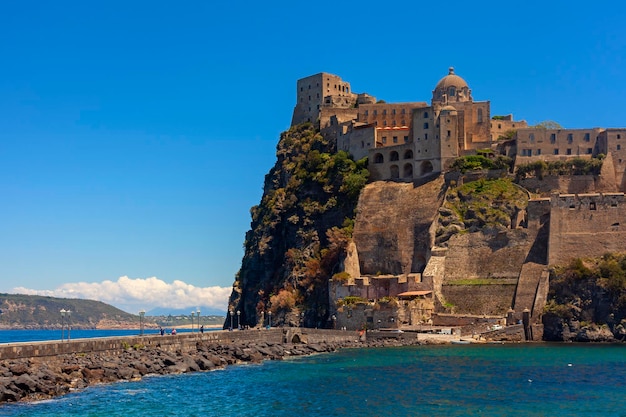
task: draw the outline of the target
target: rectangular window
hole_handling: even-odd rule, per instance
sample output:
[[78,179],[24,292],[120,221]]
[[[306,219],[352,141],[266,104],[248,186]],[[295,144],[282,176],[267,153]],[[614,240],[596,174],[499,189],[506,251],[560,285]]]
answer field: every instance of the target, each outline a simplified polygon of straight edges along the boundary
[[559,149],[557,148],[555,148],[553,152],[554,155],[559,155]]
[[396,109],[392,109],[392,114],[395,115],[396,115]]
[[529,139],[531,143],[534,143],[535,139],[534,133],[530,133],[532,134],[529,134]]
[[569,144],[573,143],[573,133],[572,135],[571,133],[567,135],[567,141]]
[[398,138],[397,136],[393,136],[393,140],[392,138],[394,144],[397,143],[398,143]]
[[590,140],[590,135],[589,133],[585,133],[584,137],[584,141],[589,142]]
[[375,117],[377,114],[377,110],[374,110],[373,113]]
[[425,129],[428,129],[429,125],[426,121],[423,125],[424,130]]
[[550,143],[553,144],[556,142],[556,134],[554,133],[553,132],[550,136]]
[[541,155],[541,149],[536,149],[536,155]]
[[384,109],[382,114],[384,115],[388,114],[387,113],[386,109]]
[[591,148],[587,148],[587,152],[585,153],[589,154],[592,154],[593,149]]
[[617,146],[617,150],[621,150],[621,146],[619,143]]
[[382,139],[382,143],[385,144],[387,143],[387,137],[383,136]]
[[569,155],[573,154],[572,153],[572,152],[571,148],[567,148],[566,150],[566,154]]
[[621,139],[621,135],[619,134],[617,134],[617,139]]
[[450,137],[451,135],[451,131],[449,130],[447,130],[447,137]]
[[405,114],[406,113],[405,109],[402,109],[401,112],[401,114]]
[[424,112],[424,118],[428,118],[428,112]]
[[408,143],[408,139],[409,137],[408,136],[404,136],[404,142],[407,143]]
[[424,137],[425,135],[425,140],[429,139],[428,138],[428,134],[426,132],[425,134]]

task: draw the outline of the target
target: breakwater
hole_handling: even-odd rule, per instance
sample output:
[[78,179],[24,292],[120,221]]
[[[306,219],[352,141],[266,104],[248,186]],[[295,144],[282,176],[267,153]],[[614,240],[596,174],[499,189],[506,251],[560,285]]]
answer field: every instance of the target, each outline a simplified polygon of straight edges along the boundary
[[416,337],[371,338],[368,342],[364,336],[356,332],[292,328],[236,331],[222,331],[162,336],[158,335],[111,338],[84,339],[60,342],[20,343],[0,345],[0,403],[44,399],[57,396],[95,384],[129,380],[137,380],[147,375],[161,375],[213,370],[234,364],[250,362],[257,363],[266,360],[279,360],[287,357],[334,351],[344,347],[382,346],[418,344]]

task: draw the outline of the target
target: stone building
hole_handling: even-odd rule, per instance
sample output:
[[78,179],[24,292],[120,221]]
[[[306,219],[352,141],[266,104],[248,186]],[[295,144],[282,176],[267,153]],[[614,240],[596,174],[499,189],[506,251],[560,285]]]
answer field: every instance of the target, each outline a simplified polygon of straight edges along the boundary
[[[455,158],[491,146],[492,137],[489,101],[474,101],[468,83],[450,68],[449,73],[438,82],[433,90],[430,105],[425,102],[393,103],[377,102],[375,98],[366,94],[351,93],[350,85],[334,75],[323,73],[300,79],[297,84],[297,99],[292,124],[308,121],[315,123],[323,132],[336,140],[338,149],[349,152],[354,159],[369,158],[371,178],[375,180],[390,180],[411,181],[430,174],[443,171]],[[511,117],[499,123],[497,134],[503,132],[515,123]],[[521,126],[526,126],[525,122],[519,122]]]
[[[582,256],[599,256],[608,251],[623,251],[626,246],[626,177],[626,128],[594,128],[576,129],[529,127],[525,121],[515,121],[511,115],[491,117],[489,101],[474,101],[469,85],[451,69],[436,85],[429,102],[386,103],[366,94],[353,93],[348,83],[333,75],[322,73],[299,80],[297,98],[292,123],[313,122],[326,135],[336,141],[337,149],[349,152],[355,160],[368,157],[371,183],[361,193],[352,241],[344,263],[344,271],[351,277],[345,282],[331,283],[330,294],[333,299],[359,298],[368,301],[358,307],[339,308],[336,312],[336,325],[353,329],[362,324],[375,327],[412,326],[427,321],[437,305],[455,305],[465,313],[505,315],[512,307],[518,320],[522,311],[529,311],[534,321],[540,315],[548,293],[548,266]],[[605,157],[600,175],[558,176],[539,181],[535,192],[549,197],[530,199],[526,211],[506,230],[455,234],[443,248],[434,244],[438,218],[446,187],[442,176],[432,179],[430,175],[444,172],[455,158],[486,149],[512,157],[517,166],[538,160],[550,162]],[[429,178],[422,184],[413,181]],[[389,298],[397,298],[393,307]]]

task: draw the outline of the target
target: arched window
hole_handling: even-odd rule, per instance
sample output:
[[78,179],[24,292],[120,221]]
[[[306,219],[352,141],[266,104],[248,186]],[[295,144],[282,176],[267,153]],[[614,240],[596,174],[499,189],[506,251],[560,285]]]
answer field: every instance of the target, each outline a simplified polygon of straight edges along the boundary
[[413,152],[410,148],[409,150],[406,150],[404,154],[404,159],[412,159],[413,157]]
[[455,87],[451,86],[450,88],[449,86],[448,92],[448,96],[450,97],[454,97],[456,93],[456,91]]
[[374,163],[383,163],[384,161],[383,155],[380,153],[378,153],[374,155]]
[[399,179],[399,167],[396,165],[392,165],[390,168],[390,178],[393,179]]
[[413,165],[409,163],[408,163],[404,165],[403,174],[403,178],[413,178]]
[[393,150],[390,154],[390,161],[397,161],[399,160],[399,156],[398,152],[394,151]]
[[483,121],[483,110],[479,108],[477,111],[477,121],[478,123],[482,123]]

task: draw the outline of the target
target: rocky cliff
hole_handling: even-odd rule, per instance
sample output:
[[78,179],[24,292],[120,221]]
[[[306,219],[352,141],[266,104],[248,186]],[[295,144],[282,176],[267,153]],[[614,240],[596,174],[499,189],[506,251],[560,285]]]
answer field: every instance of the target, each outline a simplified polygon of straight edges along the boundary
[[626,254],[606,254],[600,258],[575,259],[568,266],[557,266],[551,271],[549,300],[543,316],[544,339],[555,341],[599,341],[626,340]]
[[[356,205],[360,192],[367,180],[366,160],[355,162],[344,152],[337,152],[334,143],[314,129],[310,123],[295,126],[282,134],[277,147],[277,162],[265,178],[264,193],[260,204],[251,209],[251,230],[246,234],[244,255],[241,268],[237,275],[229,302],[230,310],[239,312],[240,324],[252,326],[272,324],[299,325],[301,321],[312,327],[324,327],[329,319],[328,296],[328,278],[341,270],[342,255],[352,233]],[[227,319],[223,327],[228,327],[231,322]]]

